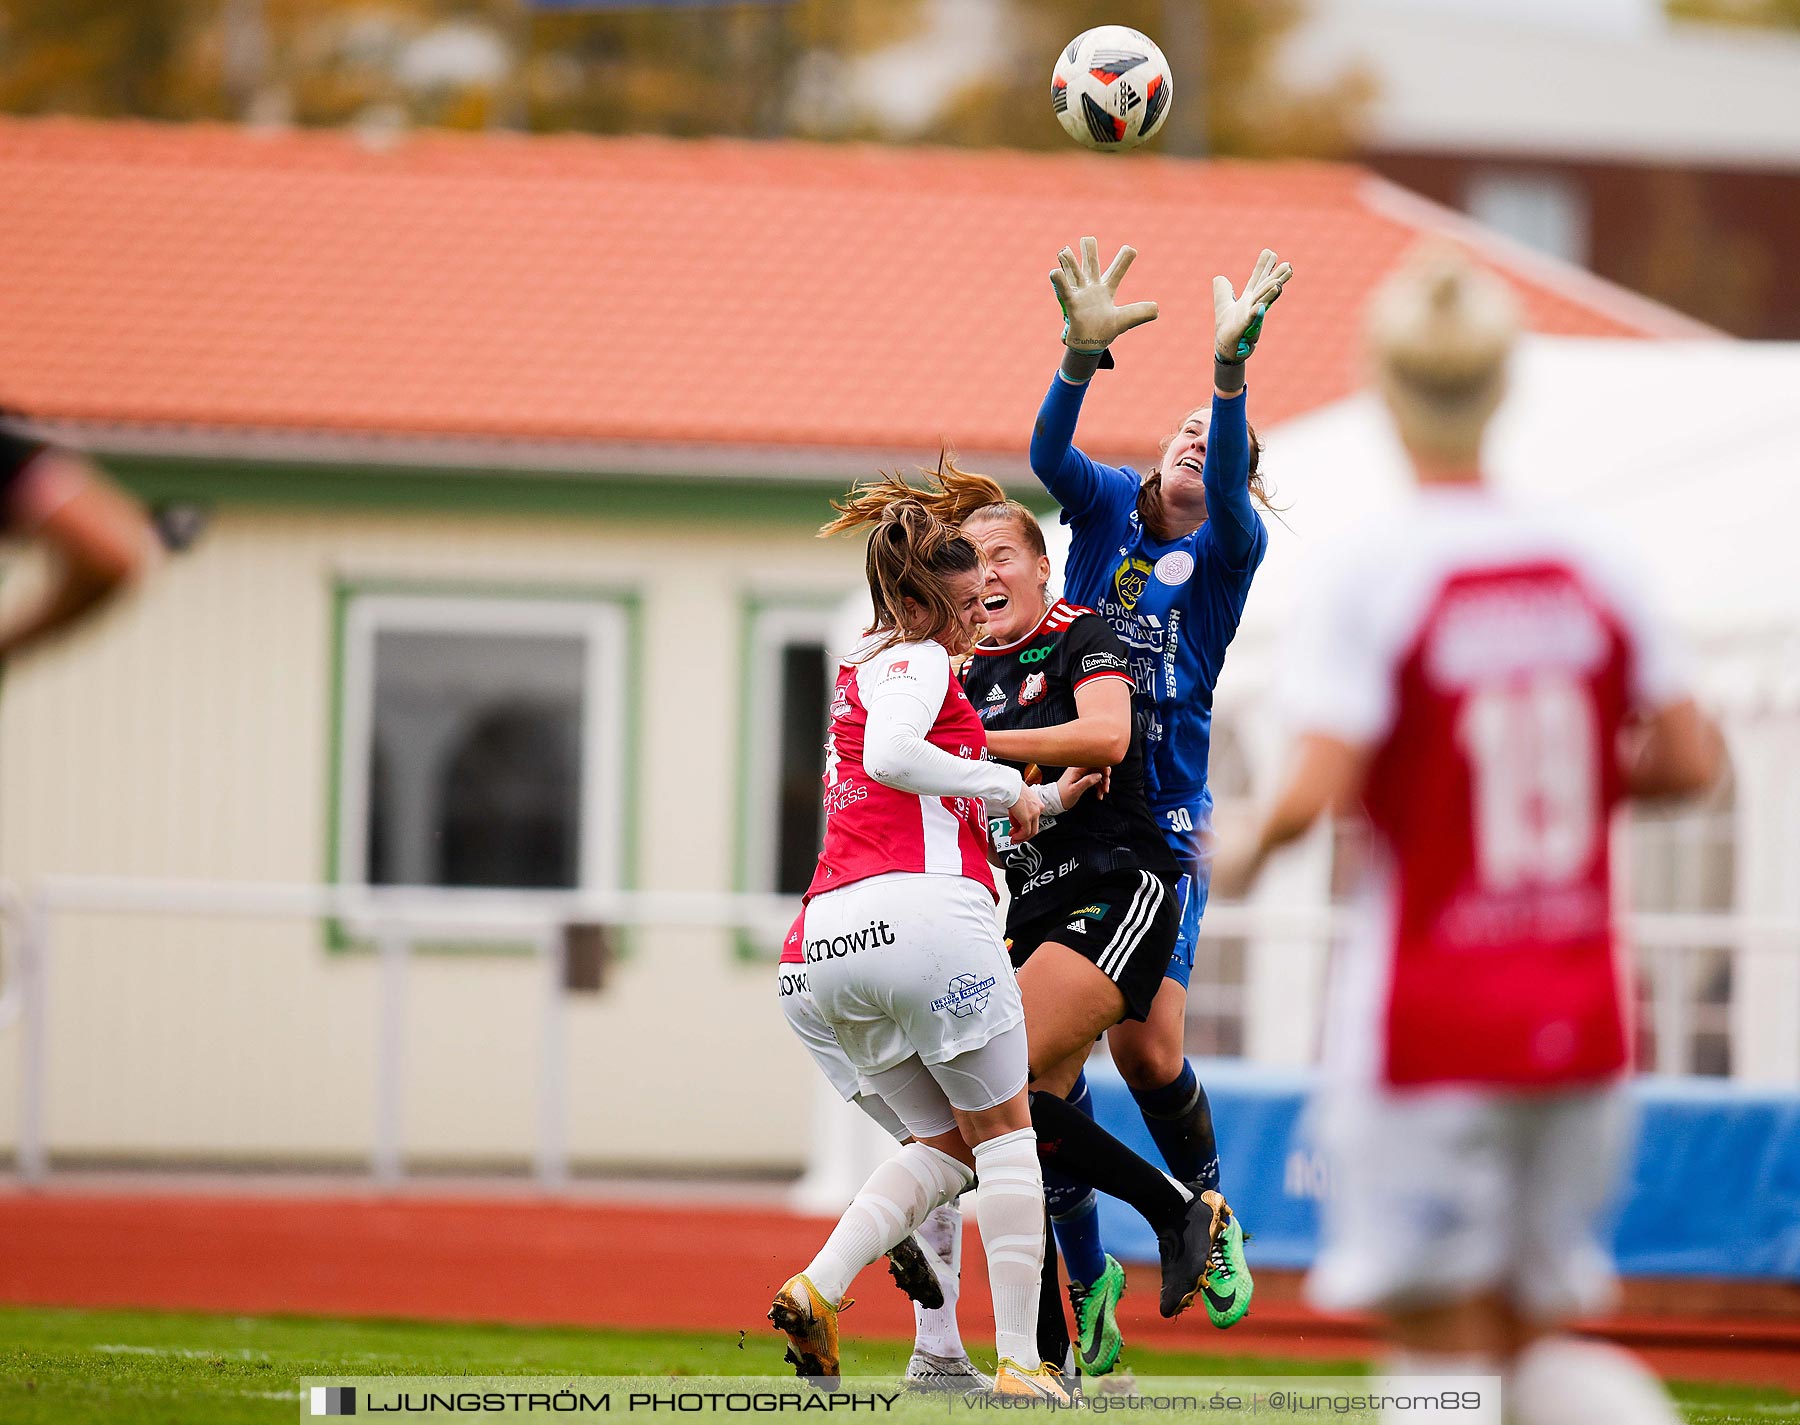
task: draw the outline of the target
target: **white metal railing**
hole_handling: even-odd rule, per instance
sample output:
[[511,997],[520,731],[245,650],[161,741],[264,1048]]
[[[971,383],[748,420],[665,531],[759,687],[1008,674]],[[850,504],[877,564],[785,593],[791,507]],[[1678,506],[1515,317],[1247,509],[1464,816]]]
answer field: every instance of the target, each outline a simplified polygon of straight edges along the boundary
[[[71,876],[51,876],[22,891],[0,882],[0,938],[10,953],[0,965],[0,1031],[17,1023],[22,1038],[16,1171],[27,1181],[42,1180],[50,1170],[45,1118],[53,932],[57,915],[199,915],[269,919],[337,919],[375,946],[378,960],[374,1138],[369,1163],[375,1180],[386,1185],[402,1178],[403,1066],[406,1046],[408,966],[414,944],[435,937],[501,936],[530,946],[542,969],[534,1176],[552,1189],[567,1181],[567,1041],[565,1020],[566,928],[580,924],[783,932],[799,907],[796,899],[764,894],[650,891],[538,892]],[[1638,946],[1676,955],[1698,947],[1724,947],[1741,953],[1800,953],[1800,919],[1704,914],[1643,913],[1628,917],[1629,934]],[[1203,938],[1250,937],[1266,945],[1316,946],[1338,933],[1352,912],[1342,906],[1285,906],[1215,903],[1206,908]]]
[[375,945],[378,961],[372,1176],[383,1184],[400,1180],[408,964],[414,943],[436,936],[501,935],[528,945],[542,968],[535,1177],[548,1188],[567,1181],[566,1121],[565,926],[591,924],[724,929],[786,927],[799,907],[797,901],[777,896],[654,892],[503,892],[423,887],[382,887],[57,876],[37,881],[26,894],[0,886],[0,916],[10,929],[14,963],[0,990],[0,1029],[16,1020],[21,1030],[20,1095],[16,1168],[23,1180],[40,1181],[50,1171],[45,1119],[48,1059],[48,1019],[54,919],[57,914],[202,914],[221,917],[341,920]]

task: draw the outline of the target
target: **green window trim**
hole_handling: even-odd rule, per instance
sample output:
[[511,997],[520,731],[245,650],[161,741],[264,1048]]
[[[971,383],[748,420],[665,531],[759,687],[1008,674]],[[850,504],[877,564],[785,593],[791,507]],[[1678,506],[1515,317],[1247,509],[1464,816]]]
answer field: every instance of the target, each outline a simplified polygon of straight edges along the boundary
[[699,519],[736,522],[779,523],[815,530],[828,513],[827,500],[841,495],[851,480],[821,477],[792,480],[767,477],[595,475],[492,468],[443,470],[339,464],[111,455],[101,462],[127,488],[149,504],[188,503],[204,506],[331,509],[341,511],[493,514],[511,516],[583,516],[634,523]]
[[[757,725],[754,703],[758,690],[756,627],[766,614],[785,612],[829,616],[842,604],[845,594],[797,588],[791,591],[758,590],[741,596],[738,621],[739,645],[738,731],[733,814],[733,888],[740,893],[764,891],[769,888],[752,884],[751,846],[758,832],[766,829],[752,826],[752,773],[760,750],[752,745]],[[741,961],[773,965],[779,955],[779,942],[772,948],[741,927],[734,935],[736,956]]]

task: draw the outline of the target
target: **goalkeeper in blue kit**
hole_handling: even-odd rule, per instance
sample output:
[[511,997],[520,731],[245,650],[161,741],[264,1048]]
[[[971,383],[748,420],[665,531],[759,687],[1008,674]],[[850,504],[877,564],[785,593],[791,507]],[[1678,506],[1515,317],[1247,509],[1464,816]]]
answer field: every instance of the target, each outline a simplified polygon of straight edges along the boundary
[[[1262,497],[1256,440],[1246,418],[1245,365],[1257,345],[1265,315],[1293,271],[1265,249],[1240,294],[1224,276],[1214,279],[1214,389],[1209,407],[1196,408],[1164,442],[1160,462],[1149,475],[1096,462],[1072,444],[1086,387],[1118,336],[1157,317],[1155,302],[1116,303],[1117,290],[1136,253],[1126,246],[1102,274],[1095,239],[1085,238],[1079,256],[1065,248],[1051,277],[1063,310],[1065,355],[1039,413],[1030,448],[1031,468],[1060,506],[1073,538],[1065,575],[1065,598],[1100,613],[1127,646],[1134,683],[1133,710],[1145,740],[1147,793],[1156,819],[1180,866],[1181,933],[1149,1019],[1109,1030],[1109,1048],[1171,1173],[1198,1192],[1220,1193],[1220,1166],[1208,1100],[1183,1052],[1187,986],[1210,876],[1210,794],[1206,785],[1213,692],[1269,537],[1255,501]],[[1117,1263],[1100,1249],[1092,1194],[1051,1174],[1045,1189],[1072,1287],[1081,1342],[1117,1333],[1113,1313],[1124,1279]],[[1253,1292],[1240,1225],[1229,1217],[1219,1233],[1202,1294],[1213,1325],[1228,1328],[1247,1314]],[[1087,1102],[1085,1079],[1068,1096],[1077,1105]]]

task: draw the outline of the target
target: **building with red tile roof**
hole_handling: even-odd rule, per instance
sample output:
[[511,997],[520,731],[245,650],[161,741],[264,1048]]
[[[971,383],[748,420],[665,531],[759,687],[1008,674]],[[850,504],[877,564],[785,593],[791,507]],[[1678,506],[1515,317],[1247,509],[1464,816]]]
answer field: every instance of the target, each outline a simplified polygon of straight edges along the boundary
[[1352,167],[765,143],[415,133],[376,143],[349,132],[0,119],[0,176],[19,199],[0,213],[0,305],[8,315],[0,399],[107,449],[576,469],[733,472],[867,469],[868,457],[933,450],[941,439],[1015,464],[1057,354],[1058,316],[1046,277],[1058,247],[1088,233],[1141,250],[1127,293],[1161,301],[1163,319],[1120,345],[1121,370],[1090,401],[1083,441],[1099,453],[1139,452],[1204,390],[1213,273],[1243,275],[1266,243],[1298,269],[1252,379],[1257,421],[1270,424],[1342,397],[1357,385],[1357,320],[1367,291],[1423,234],[1440,233],[1471,247],[1515,285],[1536,330],[1567,335],[1695,335],[1695,324],[1588,276],[1488,238],[1462,221]]
[[[847,479],[933,455],[941,438],[1032,492],[1023,450],[1061,347],[1048,274],[1058,248],[1088,234],[1141,249],[1127,294],[1161,300],[1162,320],[1129,336],[1088,400],[1080,436],[1090,451],[1141,460],[1210,385],[1211,276],[1244,277],[1265,243],[1298,268],[1251,370],[1253,418],[1281,431],[1269,464],[1295,525],[1274,538],[1251,614],[1312,556],[1306,534],[1358,499],[1349,450],[1318,434],[1355,416],[1360,314],[1370,288],[1424,234],[1461,243],[1510,280],[1535,328],[1673,362],[1694,325],[1571,269],[1530,256],[1352,167],[765,144],[415,134],[374,145],[351,134],[1,119],[0,398],[99,450],[113,473],[153,504],[181,503],[200,536],[92,631],[8,669],[0,715],[0,868],[24,889],[76,875],[114,914],[58,916],[42,1112],[20,1113],[17,1159],[338,1165],[374,1151],[378,1164],[676,1169],[693,1175],[795,1172],[813,1151],[813,1070],[772,1006],[773,958],[817,852],[827,690],[864,559],[860,539],[814,537]],[[1209,954],[1194,977],[1202,1031],[1275,1063],[1304,1055],[1310,949]],[[564,1000],[503,916],[610,925],[629,919],[615,892],[655,894],[600,993]],[[1212,742],[1221,805],[1254,792],[1256,739],[1274,726],[1243,698],[1255,650],[1240,638],[1222,675]],[[461,954],[373,958],[354,951],[398,884]],[[248,917],[242,886],[346,886],[345,919]],[[1604,475],[1648,446],[1665,472],[1694,456],[1645,423],[1611,465],[1558,424],[1558,457]],[[1751,1064],[1791,1065],[1791,988]],[[1616,402],[1671,386],[1664,368],[1616,377]],[[709,896],[730,890],[763,898],[728,930]],[[1788,774],[1744,778],[1745,794],[1778,800],[1797,782]],[[1722,409],[1741,411],[1783,379],[1773,366]],[[407,1017],[403,1048],[377,1054],[373,1026]],[[1686,517],[1658,478],[1636,491]]]

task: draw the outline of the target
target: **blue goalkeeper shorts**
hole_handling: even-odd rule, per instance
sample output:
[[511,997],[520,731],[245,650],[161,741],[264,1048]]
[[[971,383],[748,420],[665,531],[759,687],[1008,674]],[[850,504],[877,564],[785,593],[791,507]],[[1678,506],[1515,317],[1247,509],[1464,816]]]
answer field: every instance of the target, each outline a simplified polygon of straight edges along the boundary
[[1209,892],[1212,866],[1211,797],[1204,790],[1197,801],[1156,809],[1154,816],[1182,872],[1176,886],[1179,926],[1176,944],[1164,976],[1187,988],[1190,981],[1199,929]]

